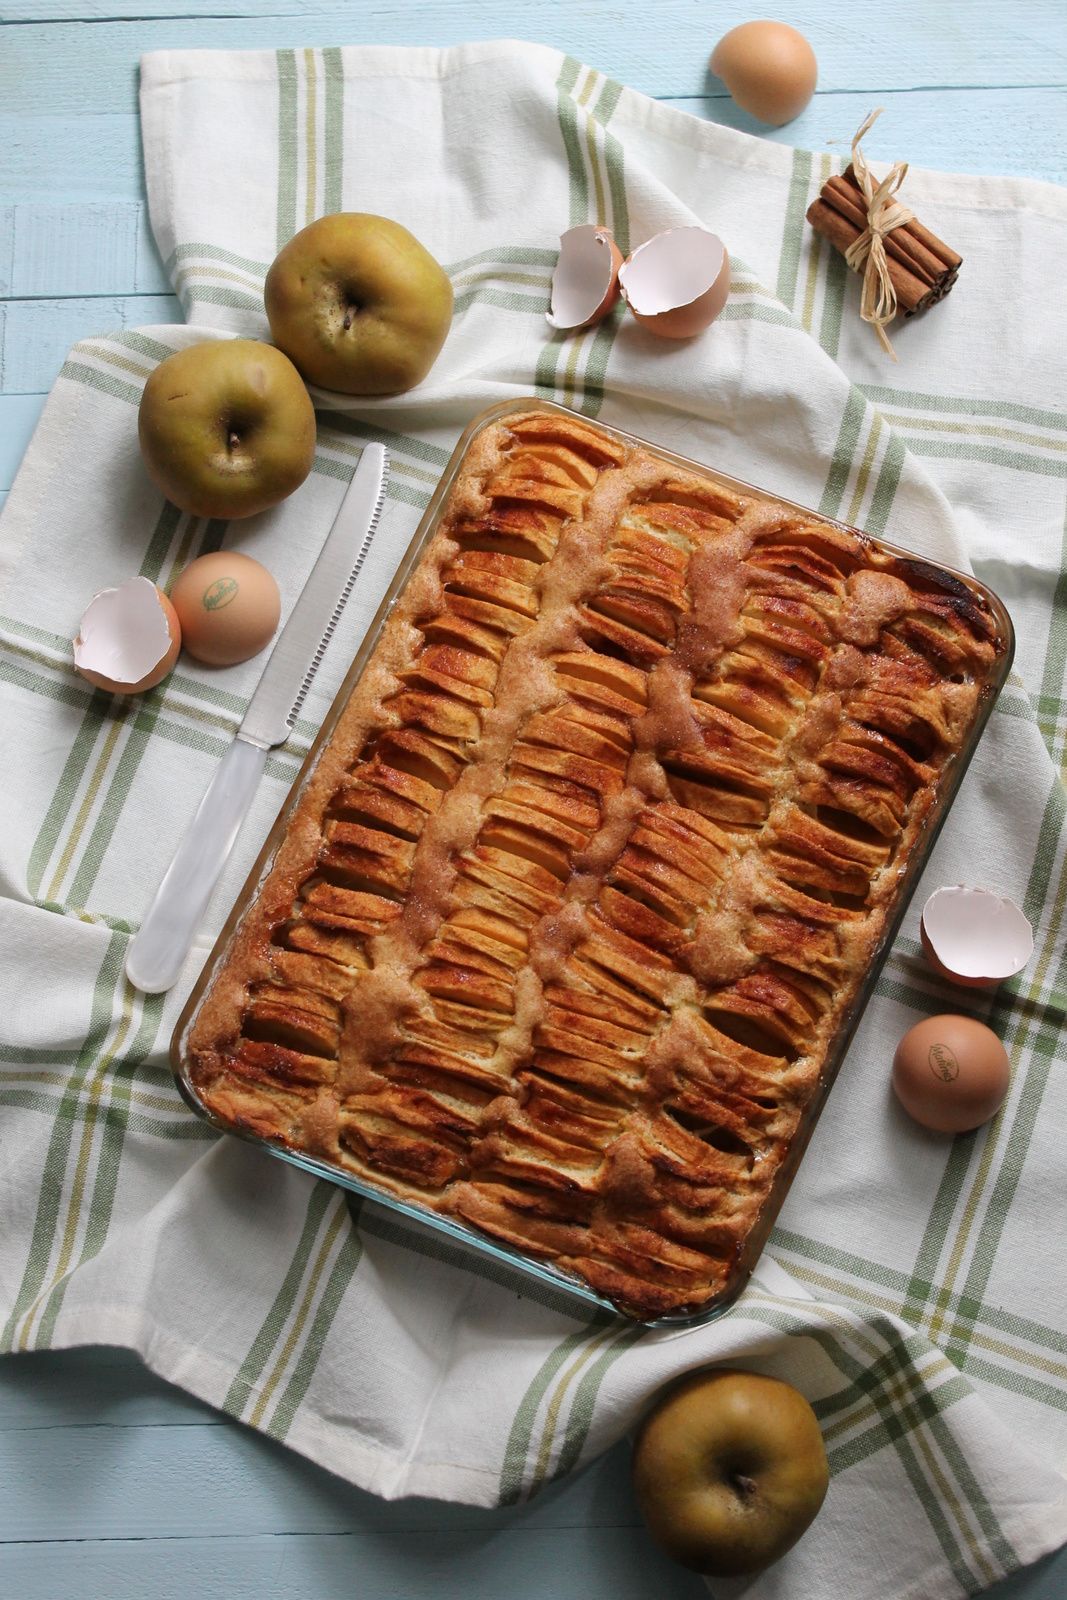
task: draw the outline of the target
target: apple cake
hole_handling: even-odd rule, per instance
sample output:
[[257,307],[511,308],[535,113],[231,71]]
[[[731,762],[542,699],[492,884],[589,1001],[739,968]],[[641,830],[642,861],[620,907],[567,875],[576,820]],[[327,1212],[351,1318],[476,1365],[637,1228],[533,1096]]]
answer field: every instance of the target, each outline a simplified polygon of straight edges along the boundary
[[291,814],[284,838],[211,981],[187,1039],[186,1070],[203,1105],[223,1124],[317,1158],[353,1180],[452,1218],[575,1276],[628,1313],[644,1318],[699,1310],[726,1290],[870,963],[909,857],[929,820],[943,769],[963,744],[1004,643],[982,594],[949,574],[798,509],[729,486],[571,414],[530,403],[475,432],[439,521]]

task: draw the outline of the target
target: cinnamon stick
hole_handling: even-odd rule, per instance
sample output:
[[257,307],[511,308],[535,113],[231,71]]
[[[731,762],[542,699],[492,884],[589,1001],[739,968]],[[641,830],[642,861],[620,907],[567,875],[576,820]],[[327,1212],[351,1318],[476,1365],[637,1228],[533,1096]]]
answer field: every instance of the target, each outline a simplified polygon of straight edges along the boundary
[[[953,272],[957,272],[962,264],[963,258],[942,241],[913,216],[906,228],[916,241],[921,244]],[[862,191],[855,173],[854,166],[850,163],[842,176],[856,191],[862,199]]]
[[[889,277],[894,287],[900,312],[906,319],[945,296],[955,283],[962,258],[915,218],[911,219],[886,234],[883,240]],[[851,164],[841,176],[832,177],[823,185],[819,198],[808,208],[807,219],[814,229],[844,255],[868,226],[867,203]]]
[[[828,200],[820,198],[811,203],[807,212],[807,219],[815,231],[824,237],[843,255],[860,236],[866,224],[865,219],[862,226],[845,215]],[[896,257],[887,255],[887,267],[902,315],[909,317],[933,301],[936,287],[915,274]]]
[[[909,270],[932,286],[940,280],[945,270],[944,263],[913,236],[905,225],[885,235],[884,244],[888,255],[902,262]],[[821,197],[851,220],[861,232],[867,225],[867,210],[861,191],[842,177],[831,178],[824,186]]]

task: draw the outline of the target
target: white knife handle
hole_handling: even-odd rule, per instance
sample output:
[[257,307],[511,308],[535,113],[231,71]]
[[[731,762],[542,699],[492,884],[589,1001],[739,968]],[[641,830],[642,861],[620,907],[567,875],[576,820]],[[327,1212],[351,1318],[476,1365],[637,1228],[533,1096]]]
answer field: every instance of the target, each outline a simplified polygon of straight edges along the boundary
[[267,751],[238,737],[230,744],[162,880],[139,931],[129,945],[125,965],[126,976],[134,987],[151,994],[166,991],[177,981],[220,874],[232,848],[263,772]]

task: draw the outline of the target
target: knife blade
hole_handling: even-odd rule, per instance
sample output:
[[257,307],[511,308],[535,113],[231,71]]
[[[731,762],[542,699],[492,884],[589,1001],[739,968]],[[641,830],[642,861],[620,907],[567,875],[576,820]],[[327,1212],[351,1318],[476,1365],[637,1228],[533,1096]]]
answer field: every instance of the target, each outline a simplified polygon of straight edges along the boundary
[[220,873],[230,853],[261,777],[268,750],[287,740],[366,559],[384,502],[388,463],[383,445],[367,444],[315,565],[276,643],[233,741],[227,749],[165,874],[139,930],[127,949],[125,972],[131,984],[147,993],[163,993],[177,980]]

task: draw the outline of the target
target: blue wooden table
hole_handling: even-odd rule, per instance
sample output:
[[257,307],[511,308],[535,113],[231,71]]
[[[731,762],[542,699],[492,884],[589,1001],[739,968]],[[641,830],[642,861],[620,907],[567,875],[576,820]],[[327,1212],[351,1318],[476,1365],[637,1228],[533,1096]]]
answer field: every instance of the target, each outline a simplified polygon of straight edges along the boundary
[[[661,1559],[639,1525],[623,1447],[520,1511],[486,1512],[416,1500],[384,1505],[159,1382],[121,1351],[21,1356],[0,1362],[0,1596],[14,1600],[237,1600],[269,1593],[273,1600],[420,1599],[461,1593],[466,1599],[641,1600],[652,1594],[690,1600],[706,1593],[700,1581]],[[77,338],[117,326],[182,320],[150,238],[145,212],[136,109],[136,62],[143,50],[168,47],[264,47],[365,42],[447,44],[480,37],[526,37],[561,47],[630,85],[705,117],[758,132],[707,73],[707,56],[720,33],[751,15],[738,5],[656,0],[408,0],[394,9],[359,0],[0,0],[0,504],[67,348]],[[883,103],[890,112],[864,144],[869,155],[954,170],[1019,174],[1067,182],[1067,10],[1063,0],[880,0],[876,6],[842,7],[838,0],[807,0],[784,14],[810,37],[820,62],[819,94],[800,120],[767,136],[819,149],[833,139],[841,149],[869,109]],[[1067,1552],[990,1591],[999,1600],[1063,1600],[1067,1587]]]

